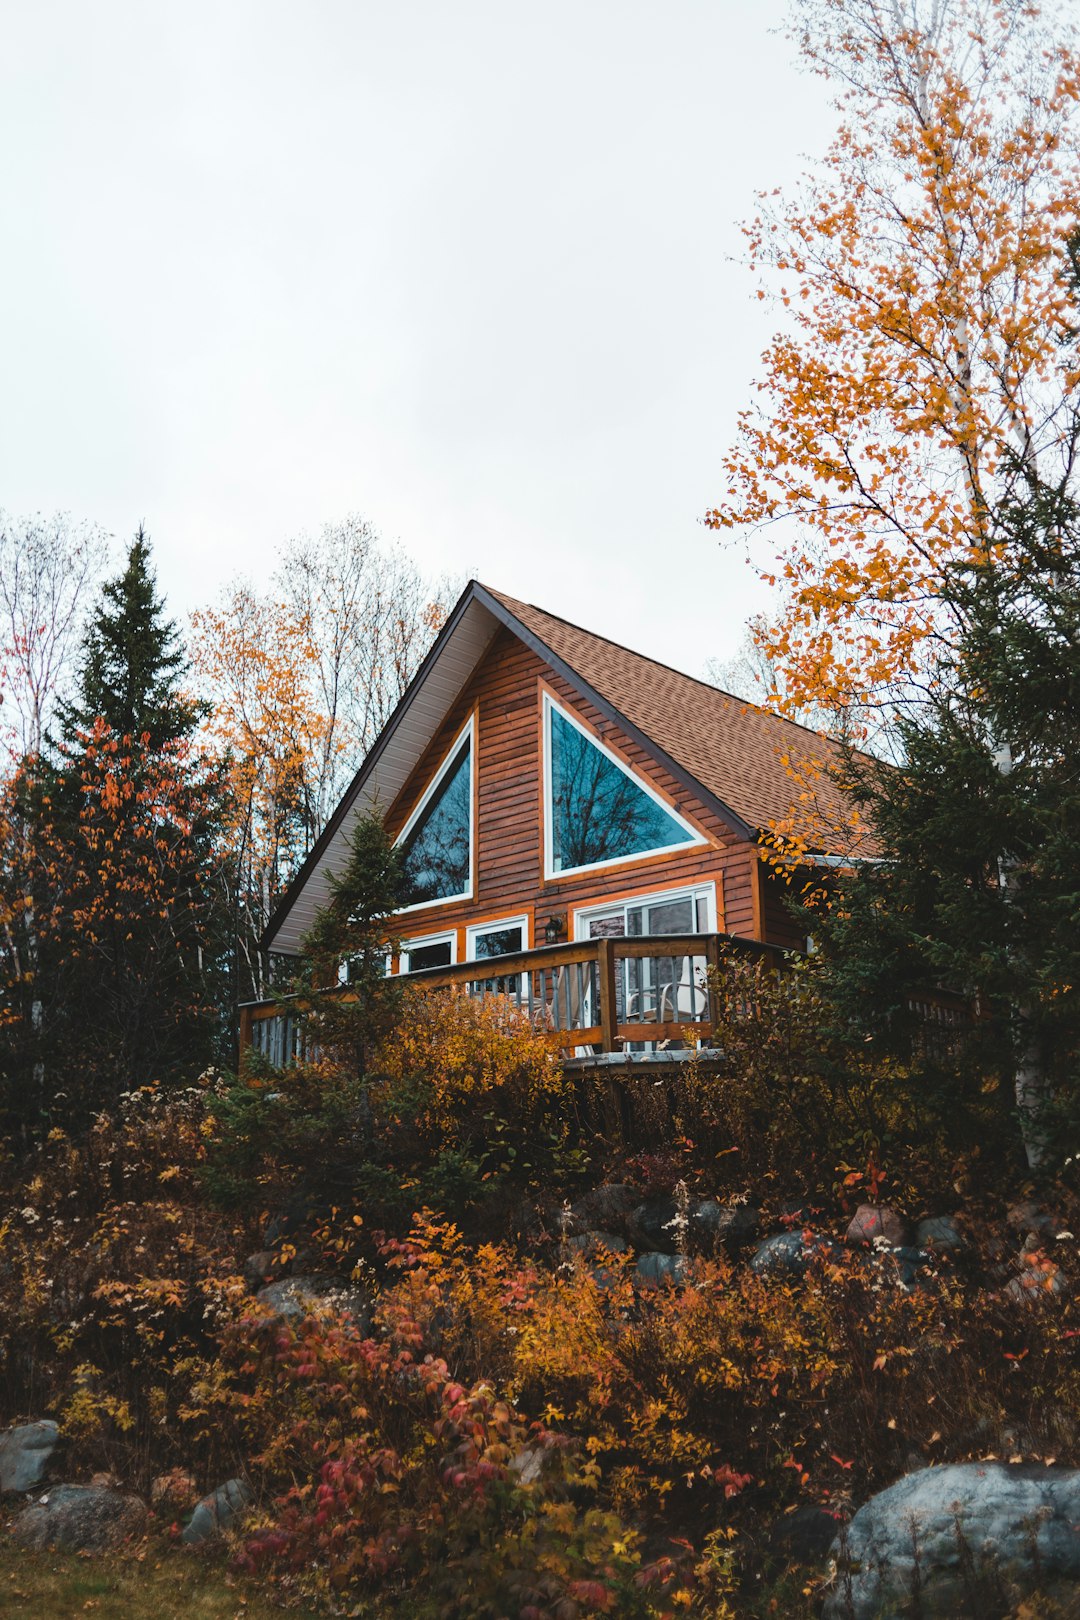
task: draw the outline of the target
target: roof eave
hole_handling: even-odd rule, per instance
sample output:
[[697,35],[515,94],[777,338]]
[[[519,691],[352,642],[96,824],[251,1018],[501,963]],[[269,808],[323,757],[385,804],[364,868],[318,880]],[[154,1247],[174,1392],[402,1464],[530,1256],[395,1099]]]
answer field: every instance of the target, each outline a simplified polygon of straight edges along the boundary
[[756,844],[760,833],[676,760],[652,737],[645,733],[477,580],[470,580],[439,634],[321,834],[283,894],[259,941],[262,949],[270,953],[293,908],[393,738],[418,693],[472,602],[476,602],[594,705],[598,711],[615,724],[663,767],[684,789],[709,806],[739,837]]
[[273,951],[274,941],[280,933],[293,907],[321,860],[409,710],[414,699],[480,588],[475,580],[470,580],[394,710],[376,739],[328,822],[278,902],[260,938],[260,948],[267,953]]

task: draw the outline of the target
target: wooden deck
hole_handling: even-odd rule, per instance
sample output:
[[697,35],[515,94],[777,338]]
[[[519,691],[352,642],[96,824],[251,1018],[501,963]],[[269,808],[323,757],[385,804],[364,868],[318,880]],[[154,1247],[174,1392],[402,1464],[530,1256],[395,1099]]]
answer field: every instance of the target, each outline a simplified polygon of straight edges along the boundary
[[[764,961],[769,968],[781,972],[792,957],[778,947],[722,933],[605,938],[550,946],[479,961],[472,961],[400,975],[396,982],[434,992],[455,990],[473,997],[503,996],[538,1028],[560,1036],[559,1048],[567,1061],[616,1055],[645,1058],[708,1042],[713,1032],[710,979],[730,952]],[[242,1003],[239,1009],[240,1055],[252,1048],[280,1067],[300,1056],[300,1022],[285,999]],[[924,1045],[944,1056],[956,1031],[987,1014],[965,997],[940,990],[929,990],[911,998],[909,1005],[922,1029]],[[323,992],[327,996],[349,998],[346,985]]]
[[[720,967],[724,949],[764,960],[773,968],[782,968],[786,954],[777,947],[725,934],[706,934],[608,938],[554,945],[480,961],[472,961],[400,975],[398,982],[432,991],[457,990],[472,996],[502,995],[539,1028],[567,1037],[560,1047],[566,1057],[653,1051],[680,1042],[706,1041],[712,1033],[709,975]],[[247,1002],[240,1007],[240,1053],[252,1047],[280,1067],[298,1056],[299,1024],[286,1001]],[[347,985],[324,993],[347,998]]]

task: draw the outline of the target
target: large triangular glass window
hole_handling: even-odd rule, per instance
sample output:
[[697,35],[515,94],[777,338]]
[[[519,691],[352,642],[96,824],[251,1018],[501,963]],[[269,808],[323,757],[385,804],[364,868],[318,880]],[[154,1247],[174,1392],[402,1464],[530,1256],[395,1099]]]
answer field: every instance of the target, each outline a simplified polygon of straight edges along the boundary
[[405,886],[402,910],[470,896],[472,885],[473,730],[471,719],[457,739],[396,842],[402,856]]
[[546,776],[547,876],[604,865],[704,841],[699,833],[566,711],[544,696]]

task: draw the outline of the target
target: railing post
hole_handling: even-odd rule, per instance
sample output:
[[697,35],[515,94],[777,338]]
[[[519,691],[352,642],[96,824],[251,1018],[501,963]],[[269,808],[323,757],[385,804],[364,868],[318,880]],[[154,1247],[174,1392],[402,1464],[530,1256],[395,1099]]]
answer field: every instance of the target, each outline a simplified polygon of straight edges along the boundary
[[603,936],[598,943],[598,982],[600,1006],[601,1044],[603,1052],[614,1052],[617,1044],[617,1007],[616,982],[615,939]]

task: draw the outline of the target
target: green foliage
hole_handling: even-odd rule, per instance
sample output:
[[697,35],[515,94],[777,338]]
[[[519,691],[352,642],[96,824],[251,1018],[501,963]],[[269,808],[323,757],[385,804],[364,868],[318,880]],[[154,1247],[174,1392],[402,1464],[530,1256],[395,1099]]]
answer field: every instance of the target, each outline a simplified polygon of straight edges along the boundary
[[[242,1554],[249,1570],[362,1612],[490,1616],[691,1615],[706,1620],[769,1612],[760,1550],[766,1528],[798,1503],[839,1512],[910,1467],[912,1455],[943,1462],[1015,1445],[1027,1455],[1080,1463],[1080,1390],[1072,1355],[1078,1298],[1035,1289],[1021,1308],[999,1286],[1016,1239],[983,1211],[984,1245],[956,1267],[944,1261],[918,1290],[903,1288],[889,1258],[824,1250],[804,1279],[760,1277],[723,1259],[691,1258],[685,1287],[642,1288],[630,1260],[520,1254],[509,1242],[472,1241],[445,1219],[423,1212],[407,1238],[373,1240],[350,1203],[296,1207],[273,1261],[360,1278],[376,1300],[372,1334],[331,1306],[288,1320],[250,1297],[236,1271],[258,1239],[253,1222],[337,1136],[346,1139],[355,1090],[322,1092],[316,1071],[290,1075],[130,1095],[80,1143],[57,1132],[21,1163],[0,1164],[0,1424],[28,1415],[57,1417],[75,1476],[107,1468],[141,1490],[166,1470],[186,1479],[189,1497],[242,1470],[258,1489],[263,1513]],[[813,1125],[794,1045],[778,1083],[794,1092],[793,1115],[759,1162],[776,1199],[805,1185],[779,1155]],[[759,1120],[723,1082],[706,1118],[709,1077],[702,1071],[682,1102],[702,1112],[702,1130],[754,1131]],[[813,1022],[811,995],[784,1027],[771,981],[760,988],[757,1038],[771,1028],[770,1064]],[[1076,1267],[1076,1242],[1064,1237],[1051,1255],[1026,1255],[1033,1282]],[[249,1221],[206,1204],[205,1180],[252,1201]],[[468,1179],[474,1172],[462,1148],[449,1147],[423,1173]],[[741,1062],[755,1040],[744,983]],[[1075,1225],[1076,1204],[1059,1188],[1062,1225]],[[477,1050],[471,1024],[459,1051]]]
[[366,1150],[368,1113],[364,1080],[326,1064],[297,1064],[279,1072],[253,1054],[246,1060],[243,1078],[225,1077],[217,1086],[209,1106],[213,1126],[200,1174],[208,1194],[224,1208],[263,1207],[287,1200],[306,1187],[323,1202],[348,1199]]
[[[963,611],[964,635],[955,653],[942,659],[926,707],[897,722],[904,758],[899,770],[852,758],[850,771],[854,792],[877,829],[884,859],[840,878],[832,903],[812,926],[822,949],[824,992],[852,1033],[880,1057],[914,1062],[944,1107],[965,1103],[973,1085],[998,1086],[1002,1110],[1008,1109],[1014,1074],[1026,1067],[1035,1083],[1026,1103],[1025,1137],[1045,1149],[1054,1136],[1071,1152],[1080,1106],[1076,1083],[1080,1049],[1080,870],[1074,853],[1080,817],[1080,518],[1073,503],[1037,488],[1025,502],[999,515],[1009,534],[1008,559],[957,569],[953,592]],[[970,997],[985,1016],[953,1039],[946,1063],[929,1061],[912,1002],[934,984]]]
[[[309,1588],[357,1598],[395,1590],[417,1617],[485,1617],[512,1614],[539,1620],[613,1612],[642,1620],[665,1612],[664,1596],[674,1573],[644,1566],[636,1533],[597,1501],[599,1474],[594,1464],[575,1456],[566,1439],[526,1420],[487,1379],[463,1384],[431,1346],[431,1285],[439,1286],[452,1312],[458,1287],[489,1323],[494,1291],[512,1279],[504,1262],[477,1257],[480,1278],[470,1283],[449,1258],[467,1259],[453,1230],[426,1225],[423,1244],[388,1245],[387,1255],[405,1272],[402,1290],[388,1289],[382,1312],[382,1336],[367,1339],[328,1317],[313,1316],[297,1326],[252,1317],[228,1332],[223,1346],[226,1381],[217,1385],[222,1402],[243,1398],[243,1423],[266,1485],[289,1485],[274,1503],[270,1523],[247,1541],[240,1566],[250,1571],[275,1564],[304,1577]],[[529,1454],[536,1474],[526,1482],[515,1464]],[[428,1320],[415,1319],[416,1304]]]
[[221,1325],[242,1308],[245,1292],[235,1273],[252,1240],[244,1222],[206,1207],[197,1175],[208,1135],[207,1088],[146,1088],[121,1099],[113,1116],[99,1115],[82,1141],[56,1130],[20,1164],[0,1163],[0,1358],[5,1370],[0,1397],[0,1425],[28,1415],[51,1415],[61,1422],[73,1477],[108,1468],[145,1492],[153,1475],[182,1464],[204,1481],[235,1463],[226,1434],[199,1428],[189,1411],[190,1382],[177,1374],[180,1367],[202,1365],[214,1352]]
[[0,1058],[3,1098],[10,1124],[42,1132],[55,1120],[66,1128],[84,1127],[94,1110],[134,1086],[196,1071],[214,1055],[224,991],[227,927],[216,876],[222,802],[219,772],[197,752],[191,734],[200,710],[179,689],[183,668],[175,633],[155,596],[146,537],[139,533],[123,576],[106,586],[103,606],[87,634],[78,700],[61,710],[61,730],[50,759],[24,760],[0,796],[4,859],[0,876]]
[[118,737],[145,738],[150,753],[190,736],[205,709],[181,691],[188,671],[177,628],[164,617],[164,606],[156,591],[148,537],[141,527],[129,549],[125,571],[103,586],[101,603],[86,632],[77,692],[73,702],[60,706],[61,736],[69,745],[101,719]]
[[413,1170],[453,1152],[462,1163],[475,1162],[488,1185],[536,1186],[580,1172],[588,1162],[574,1081],[565,1071],[554,1042],[505,996],[472,997],[452,992],[433,995],[416,990],[404,1001],[398,1021],[377,1052],[380,1081],[372,1094],[397,1152],[408,1149]]
[[[328,876],[330,895],[303,941],[301,968],[291,987],[296,1000],[291,1006],[301,1021],[305,1042],[360,1077],[367,1068],[373,1042],[391,1026],[399,1003],[399,988],[387,973],[388,953],[393,949],[392,920],[400,904],[403,883],[400,859],[377,814],[356,817],[349,833],[346,861],[339,872]],[[337,984],[343,964],[347,972],[348,994],[342,997],[324,997],[320,992]]]
[[681,1174],[705,1165],[710,1186],[752,1187],[763,1198],[782,1187],[787,1195],[830,1201],[849,1164],[884,1163],[896,1188],[921,1205],[953,1197],[952,1181],[974,1154],[1000,1166],[1001,1109],[997,1091],[985,1089],[985,1071],[970,1057],[961,1074],[950,1045],[943,1045],[939,1057],[922,1050],[913,1058],[910,1045],[900,1052],[868,1040],[835,999],[819,957],[792,959],[781,973],[740,952],[726,951],[711,990],[715,1014],[714,1042],[719,1054],[700,1054],[671,1088],[669,1133],[692,1144],[691,1162]]

